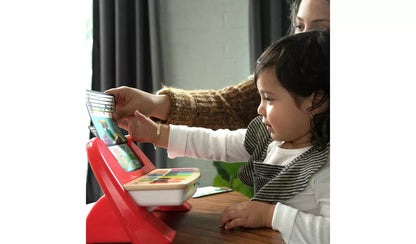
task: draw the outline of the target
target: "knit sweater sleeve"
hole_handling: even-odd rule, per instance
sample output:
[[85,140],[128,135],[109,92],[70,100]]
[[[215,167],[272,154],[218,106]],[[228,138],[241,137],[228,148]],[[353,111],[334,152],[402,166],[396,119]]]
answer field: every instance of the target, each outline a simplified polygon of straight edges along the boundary
[[165,87],[156,94],[165,94],[169,96],[171,101],[171,113],[167,123],[172,124],[178,124],[196,127],[202,127],[214,129],[227,128],[232,130],[240,128],[246,128],[249,123],[257,114],[257,108],[260,102],[260,97],[258,93],[253,78],[249,79],[234,86],[229,86],[219,90],[185,90],[168,87]]

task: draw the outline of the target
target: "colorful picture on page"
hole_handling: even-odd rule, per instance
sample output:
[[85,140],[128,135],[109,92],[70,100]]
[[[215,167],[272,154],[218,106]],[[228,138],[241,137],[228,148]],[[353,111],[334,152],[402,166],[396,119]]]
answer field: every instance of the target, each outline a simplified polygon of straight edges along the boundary
[[127,144],[120,144],[122,145],[118,145],[110,146],[109,148],[113,155],[115,156],[119,163],[122,168],[127,172],[131,172],[141,168],[143,166],[141,162],[139,161],[134,153]]
[[107,146],[117,160],[121,167],[127,172],[131,172],[141,168],[143,165],[128,145],[127,140],[120,129],[117,124],[112,118],[115,107],[115,101],[113,96],[100,92],[87,90],[86,97],[87,101],[86,102],[87,108],[94,128],[93,131]]
[[120,144],[127,142],[127,139],[125,138],[117,124],[116,124],[112,118],[98,117],[91,117],[93,123],[98,135],[104,142],[107,146],[111,145]]
[[112,113],[113,115],[115,104],[114,97],[110,95],[103,93],[91,91],[87,91],[87,102],[86,102],[89,113],[94,126],[99,138],[102,139],[107,146],[125,143],[127,140],[123,135],[121,130],[116,123],[112,118]]

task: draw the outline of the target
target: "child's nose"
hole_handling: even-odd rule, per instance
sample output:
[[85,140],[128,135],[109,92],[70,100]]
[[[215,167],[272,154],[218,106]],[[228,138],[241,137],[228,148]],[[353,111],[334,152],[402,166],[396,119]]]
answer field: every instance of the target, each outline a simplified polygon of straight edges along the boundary
[[263,106],[263,102],[261,102],[260,105],[259,105],[257,110],[258,114],[264,116],[264,110],[262,104]]

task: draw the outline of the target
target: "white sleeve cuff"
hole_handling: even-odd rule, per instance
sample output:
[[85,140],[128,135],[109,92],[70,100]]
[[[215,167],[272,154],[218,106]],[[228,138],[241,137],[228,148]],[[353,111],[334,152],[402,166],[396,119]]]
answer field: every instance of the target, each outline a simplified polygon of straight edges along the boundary
[[181,157],[185,156],[186,148],[187,128],[187,126],[177,125],[169,125],[170,130],[169,134],[168,147],[167,149],[168,157],[172,159],[177,157]]
[[300,211],[294,208],[283,204],[279,202],[280,203],[277,203],[275,208],[272,220],[272,229],[279,231],[281,233],[284,240],[290,240],[294,227],[297,214]]

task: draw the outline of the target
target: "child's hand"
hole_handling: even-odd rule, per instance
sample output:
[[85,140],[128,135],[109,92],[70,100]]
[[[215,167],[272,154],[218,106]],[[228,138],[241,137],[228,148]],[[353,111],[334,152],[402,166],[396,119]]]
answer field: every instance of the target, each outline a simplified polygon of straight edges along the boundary
[[275,205],[265,203],[256,201],[249,201],[245,202],[242,202],[232,206],[226,208],[223,213],[221,219],[220,226],[228,230],[237,227],[253,228],[257,228],[266,227],[271,228],[271,224],[275,207]]
[[128,131],[130,136],[133,141],[155,143],[158,138],[156,134],[157,128],[157,124],[149,118],[142,114],[137,110],[134,112],[134,116],[130,116],[118,121],[118,126]]

